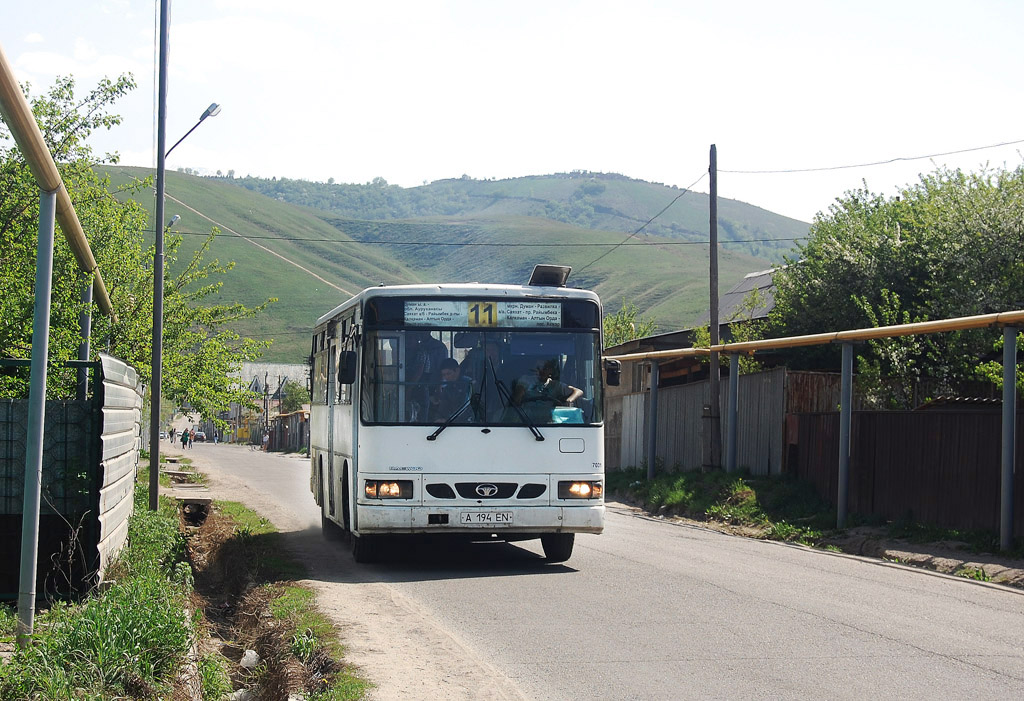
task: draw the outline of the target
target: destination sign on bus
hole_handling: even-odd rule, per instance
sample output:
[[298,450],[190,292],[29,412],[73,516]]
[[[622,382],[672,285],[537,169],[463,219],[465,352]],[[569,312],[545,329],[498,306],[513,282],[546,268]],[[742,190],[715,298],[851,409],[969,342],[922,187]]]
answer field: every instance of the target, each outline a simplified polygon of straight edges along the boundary
[[466,300],[405,300],[404,305],[404,321],[406,325],[449,327],[453,326],[482,327],[506,327],[557,328],[561,326],[561,304],[557,302]]

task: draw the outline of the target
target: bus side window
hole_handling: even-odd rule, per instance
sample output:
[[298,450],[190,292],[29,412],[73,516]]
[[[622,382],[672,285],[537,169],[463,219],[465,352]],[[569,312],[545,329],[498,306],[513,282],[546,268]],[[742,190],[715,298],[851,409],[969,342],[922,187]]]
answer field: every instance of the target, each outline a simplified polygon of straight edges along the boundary
[[327,352],[318,352],[314,357],[314,369],[312,402],[318,404],[327,404],[327,376],[328,356]]
[[395,422],[399,420],[398,412],[399,406],[399,387],[398,383],[399,371],[398,353],[396,351],[396,339],[387,337],[378,337],[376,340],[374,356],[372,363],[373,386],[375,393],[373,400],[374,415],[372,420],[380,422]]

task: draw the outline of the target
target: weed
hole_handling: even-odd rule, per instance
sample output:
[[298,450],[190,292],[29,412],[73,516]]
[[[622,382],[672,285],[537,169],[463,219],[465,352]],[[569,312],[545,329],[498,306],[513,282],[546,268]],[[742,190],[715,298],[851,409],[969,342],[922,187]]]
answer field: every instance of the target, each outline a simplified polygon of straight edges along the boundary
[[793,479],[760,477],[717,471],[707,473],[693,472],[659,474],[649,483],[641,470],[632,469],[607,473],[606,479],[610,493],[624,494],[652,511],[665,507],[692,518],[714,520],[733,525],[759,528],[768,538],[812,544],[820,540],[823,531],[829,528],[831,514],[828,506],[817,498],[811,486]]
[[198,661],[198,670],[200,678],[202,696],[203,700],[219,700],[230,694],[233,690],[226,666],[226,660],[220,655],[211,653],[201,656]]
[[15,640],[17,619],[16,610],[13,605],[5,603],[0,603],[0,641],[11,641]]
[[[179,579],[185,579],[181,567],[182,543],[173,504],[153,513],[138,505],[129,522],[128,544],[108,571],[110,586],[101,593],[95,592],[79,604],[58,604],[36,619],[34,645],[16,650],[10,662],[0,667],[0,698],[139,698],[167,695],[195,635],[192,622],[182,617],[188,591],[187,583],[177,582],[170,575],[177,573]],[[147,505],[148,498],[143,488],[137,489],[137,500]],[[167,517],[168,507],[175,518]]]
[[991,581],[991,576],[982,568],[967,566],[963,566],[953,573],[957,576],[966,578],[978,581],[987,582]]
[[303,633],[293,635],[291,639],[290,648],[293,655],[307,664],[319,648],[317,638],[311,629],[306,629]]

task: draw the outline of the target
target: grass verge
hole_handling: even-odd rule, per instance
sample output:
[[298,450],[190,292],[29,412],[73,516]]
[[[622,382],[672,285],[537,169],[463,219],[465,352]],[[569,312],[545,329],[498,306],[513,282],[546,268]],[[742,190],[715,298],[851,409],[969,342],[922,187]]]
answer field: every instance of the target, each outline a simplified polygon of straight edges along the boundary
[[[370,686],[341,661],[344,652],[333,624],[316,607],[315,592],[292,581],[305,575],[304,567],[285,554],[281,537],[271,522],[237,502],[216,502],[206,521],[189,535],[189,548],[196,571],[196,589],[201,598],[214,641],[227,661],[232,687],[252,690],[258,698],[287,698],[298,691],[311,701],[335,701],[364,698]],[[248,670],[237,665],[245,650],[255,650],[260,662]]]
[[[835,529],[836,513],[833,507],[818,496],[812,485],[791,477],[752,476],[745,473],[708,472],[658,473],[652,482],[647,482],[645,469],[631,468],[606,474],[609,493],[641,506],[651,513],[683,516],[696,520],[717,522],[742,530],[744,535],[816,546],[833,551],[843,551],[827,541],[841,536],[846,532]],[[1000,553],[1015,559],[1024,558],[1024,540],[1018,539],[1011,551],[1001,552],[998,534],[992,531],[953,529],[916,522],[911,515],[894,520],[851,514],[847,525],[851,527],[868,526],[878,529],[880,537],[917,543],[945,543],[954,548],[976,553]]]
[[719,471],[658,474],[653,481],[647,481],[645,470],[635,468],[607,473],[606,478],[609,492],[639,505],[653,513],[683,516],[697,520],[717,522],[744,529],[747,534],[769,539],[817,545],[835,522],[834,511],[815,494],[811,486],[793,479],[760,477]]
[[[169,499],[161,499],[158,512],[148,511],[148,492],[142,484],[135,491],[135,511],[129,522],[128,543],[106,573],[107,585],[76,603],[58,603],[36,616],[32,644],[24,649],[16,649],[8,662],[0,666],[0,699],[128,699],[173,698],[180,682],[179,673],[196,639],[198,620],[188,606],[192,582],[191,569],[185,560],[184,540],[179,530],[176,507]],[[3,616],[3,637],[13,636],[12,620]]]

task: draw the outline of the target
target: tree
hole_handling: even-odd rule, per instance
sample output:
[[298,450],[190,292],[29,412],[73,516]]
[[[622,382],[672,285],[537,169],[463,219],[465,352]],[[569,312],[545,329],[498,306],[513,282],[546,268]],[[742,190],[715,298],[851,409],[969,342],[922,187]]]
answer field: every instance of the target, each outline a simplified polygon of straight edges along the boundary
[[[787,336],[884,325],[908,320],[921,321],[1014,310],[1024,305],[1024,167],[967,174],[943,169],[921,177],[919,182],[888,199],[864,189],[848,192],[812,224],[808,241],[775,277],[775,307],[770,316],[769,336]],[[992,351],[992,332],[970,331],[934,335],[911,341],[878,343],[857,350],[880,374],[914,379],[918,374],[949,381],[977,377],[979,362]],[[794,365],[836,365],[838,348],[822,347],[793,354]]]
[[[144,242],[148,216],[144,207],[130,197],[150,196],[151,182],[137,180],[116,191],[98,166],[117,163],[116,153],[96,158],[85,141],[94,129],[116,126],[121,118],[109,111],[112,104],[135,86],[131,76],[103,81],[82,100],[75,99],[73,78],[60,78],[46,96],[31,99],[32,109],[69,193],[103,275],[116,317],[101,316],[93,307],[91,351],[107,350],[136,368],[144,382],[150,381],[152,333],[153,247]],[[268,343],[241,338],[230,329],[234,321],[260,313],[273,299],[254,308],[213,302],[222,284],[215,279],[227,273],[234,264],[204,260],[217,233],[215,228],[200,249],[183,264],[177,274],[167,273],[164,285],[164,395],[179,405],[189,404],[201,415],[212,418],[232,401],[250,404],[254,398],[233,376],[243,361],[258,358]],[[10,144],[10,134],[0,128],[0,251],[0,355],[18,358],[30,358],[38,214],[38,190],[20,151]],[[82,274],[62,235],[55,236],[49,353],[50,362],[77,358],[81,289],[92,280]],[[74,374],[54,366],[48,375],[50,397],[68,397],[74,385]],[[0,375],[0,397],[26,396],[27,375]],[[182,237],[166,237],[167,271],[175,269]]]
[[303,404],[308,404],[311,400],[310,395],[305,385],[291,380],[285,382],[282,392],[280,408],[281,413],[289,413],[300,410]]
[[654,333],[657,325],[653,319],[640,316],[638,307],[632,302],[623,302],[622,306],[619,311],[614,314],[606,315],[603,321],[604,341],[604,347],[606,348],[621,344],[627,341],[645,337]]

